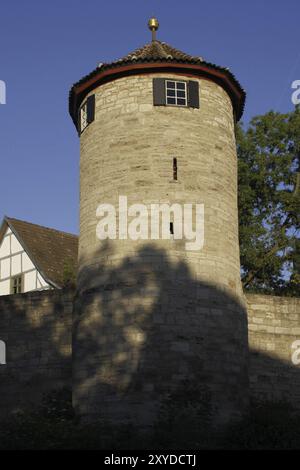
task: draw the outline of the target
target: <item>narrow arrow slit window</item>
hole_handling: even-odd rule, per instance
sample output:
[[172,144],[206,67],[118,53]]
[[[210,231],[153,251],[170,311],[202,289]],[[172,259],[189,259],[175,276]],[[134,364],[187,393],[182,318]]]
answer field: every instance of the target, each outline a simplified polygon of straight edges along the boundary
[[177,181],[177,158],[173,158],[173,180]]

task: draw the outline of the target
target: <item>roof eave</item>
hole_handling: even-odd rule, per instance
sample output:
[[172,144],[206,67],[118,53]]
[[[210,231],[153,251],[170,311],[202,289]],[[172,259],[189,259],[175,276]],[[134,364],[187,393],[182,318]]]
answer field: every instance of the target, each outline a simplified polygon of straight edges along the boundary
[[129,63],[105,65],[100,68],[95,70],[78,82],[74,84],[70,91],[69,104],[69,111],[76,128],[77,128],[77,113],[81,102],[88,93],[98,86],[124,76],[137,74],[150,73],[157,73],[168,70],[174,71],[178,73],[183,72],[188,75],[207,78],[219,83],[227,92],[231,98],[237,121],[242,117],[246,96],[245,92],[233,75],[229,70],[204,62],[195,64],[169,60],[161,61],[146,61]]

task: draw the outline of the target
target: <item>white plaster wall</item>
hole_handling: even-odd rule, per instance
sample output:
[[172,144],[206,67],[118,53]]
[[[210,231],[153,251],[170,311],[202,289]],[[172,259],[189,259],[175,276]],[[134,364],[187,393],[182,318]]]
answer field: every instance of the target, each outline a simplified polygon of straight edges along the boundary
[[12,232],[10,228],[8,228],[0,245],[0,295],[10,295],[11,278],[16,275],[23,274],[23,280],[24,292],[26,292],[41,289],[47,289],[51,288],[36,268],[34,264],[16,237]]

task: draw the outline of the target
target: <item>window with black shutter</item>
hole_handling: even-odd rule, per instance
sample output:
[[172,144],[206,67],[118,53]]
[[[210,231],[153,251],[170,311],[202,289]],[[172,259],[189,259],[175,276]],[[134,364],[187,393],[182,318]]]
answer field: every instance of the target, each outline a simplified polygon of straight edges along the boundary
[[153,81],[153,99],[154,105],[159,106],[165,105],[166,103],[165,83],[165,79],[161,78],[154,78]]
[[155,106],[169,106],[186,107],[199,108],[199,82],[192,80],[189,81],[160,78],[153,78],[153,102]]
[[200,103],[199,102],[199,83],[196,81],[189,81],[188,84],[188,106],[194,108],[199,108]]
[[79,133],[81,134],[90,123],[94,120],[95,116],[95,95],[90,95],[80,108],[79,119]]

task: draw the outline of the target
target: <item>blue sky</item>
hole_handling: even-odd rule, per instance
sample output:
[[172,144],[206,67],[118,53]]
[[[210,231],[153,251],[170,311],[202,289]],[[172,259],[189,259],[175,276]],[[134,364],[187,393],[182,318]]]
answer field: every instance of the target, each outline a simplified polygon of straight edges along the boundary
[[193,55],[201,55],[206,60],[230,68],[247,92],[247,102],[243,121],[247,123],[252,116],[274,109],[283,112],[292,110],[291,95],[291,82],[300,79],[300,0],[275,1],[253,0],[249,1],[227,0],[212,0],[208,3],[197,0],[176,1],[164,0],[80,0],[53,0],[49,2],[34,0],[2,2],[0,9],[0,79],[7,83],[7,104],[0,106],[0,138],[1,180],[0,187],[0,219],[5,215],[76,233],[78,229],[79,201],[79,144],[77,135],[68,113],[68,93],[72,84],[95,68],[99,62],[107,62],[118,58],[151,40],[146,24],[149,17],[155,14],[161,23],[157,38]]

